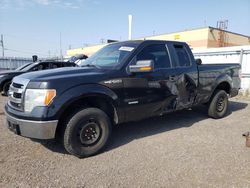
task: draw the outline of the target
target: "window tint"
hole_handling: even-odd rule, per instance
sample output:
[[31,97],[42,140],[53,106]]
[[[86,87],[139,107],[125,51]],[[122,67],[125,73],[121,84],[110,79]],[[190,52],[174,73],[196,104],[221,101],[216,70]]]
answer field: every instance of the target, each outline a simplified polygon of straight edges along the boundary
[[190,60],[188,54],[185,49],[184,46],[180,45],[174,45],[174,46],[178,60],[177,60],[179,64],[180,67],[185,67],[190,66]]
[[155,64],[154,65],[155,69],[160,68],[167,68],[171,67],[169,56],[167,52],[166,47],[164,44],[157,44],[155,45],[150,45],[144,48],[137,56],[137,61],[140,60],[154,60]]
[[50,69],[50,63],[43,63],[42,66],[43,66],[43,70]]
[[52,62],[51,67],[52,69],[60,67],[56,64],[54,63],[53,63]]
[[45,69],[43,68],[45,67],[41,64],[36,65],[35,67],[33,67],[31,71],[37,71]]

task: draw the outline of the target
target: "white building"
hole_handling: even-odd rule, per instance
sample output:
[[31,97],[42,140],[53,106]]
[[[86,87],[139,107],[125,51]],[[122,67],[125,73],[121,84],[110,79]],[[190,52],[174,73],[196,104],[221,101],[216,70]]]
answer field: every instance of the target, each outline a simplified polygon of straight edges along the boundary
[[240,73],[241,81],[241,87],[245,92],[246,90],[250,91],[250,45],[246,45],[248,46],[239,46],[229,47],[217,48],[199,49],[193,50],[193,51],[195,58],[200,58],[204,64],[223,63],[240,63],[241,65],[241,75]]

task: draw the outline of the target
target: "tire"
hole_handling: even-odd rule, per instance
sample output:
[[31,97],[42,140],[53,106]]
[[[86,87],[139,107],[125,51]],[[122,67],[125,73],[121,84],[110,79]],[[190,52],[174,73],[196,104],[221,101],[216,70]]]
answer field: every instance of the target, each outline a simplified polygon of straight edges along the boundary
[[224,117],[226,115],[228,108],[228,97],[227,93],[223,90],[216,90],[209,104],[208,111],[208,115],[213,118],[216,119],[218,119]]
[[97,108],[86,108],[80,110],[74,114],[66,124],[65,130],[63,136],[63,143],[64,147],[69,153],[74,155],[80,158],[91,156],[96,154],[100,152],[105,147],[109,140],[111,134],[112,128],[109,117],[101,110]]
[[11,83],[11,81],[6,81],[8,82],[4,83],[3,88],[3,95],[6,96],[8,95],[9,88]]

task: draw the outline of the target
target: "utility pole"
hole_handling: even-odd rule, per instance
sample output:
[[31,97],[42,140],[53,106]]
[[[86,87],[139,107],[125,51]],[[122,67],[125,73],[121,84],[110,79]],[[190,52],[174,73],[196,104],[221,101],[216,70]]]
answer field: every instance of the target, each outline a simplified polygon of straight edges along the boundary
[[61,35],[61,31],[60,34],[60,59],[63,60],[62,51],[62,44]]
[[128,15],[129,28],[128,29],[128,40],[131,40],[132,38],[132,15]]
[[3,34],[1,34],[1,40],[0,41],[2,49],[2,57],[4,57],[4,47]]
[[103,43],[104,45],[104,40],[106,39],[102,38],[100,40],[102,45]]

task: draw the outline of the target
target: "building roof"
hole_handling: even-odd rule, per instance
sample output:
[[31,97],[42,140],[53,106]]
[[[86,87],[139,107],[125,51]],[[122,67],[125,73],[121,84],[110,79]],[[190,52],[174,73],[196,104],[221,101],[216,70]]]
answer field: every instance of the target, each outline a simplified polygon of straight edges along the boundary
[[[168,35],[182,32],[186,32],[196,30],[208,29],[221,30],[221,29],[215,27],[209,26],[205,26],[207,27],[201,27],[189,29],[178,31],[166,33],[159,34],[147,36],[141,37],[138,38],[146,38],[151,37],[164,35]],[[238,35],[245,37],[250,38],[250,36],[245,35],[234,32],[232,32],[227,30],[223,30],[221,31],[225,31],[225,32],[233,34]]]
[[[225,32],[233,34],[238,35],[245,37],[250,38],[250,36],[245,35],[234,32],[232,32],[227,30],[223,30],[221,31],[225,31]],[[221,29],[209,26],[207,27],[210,29],[221,30]]]

